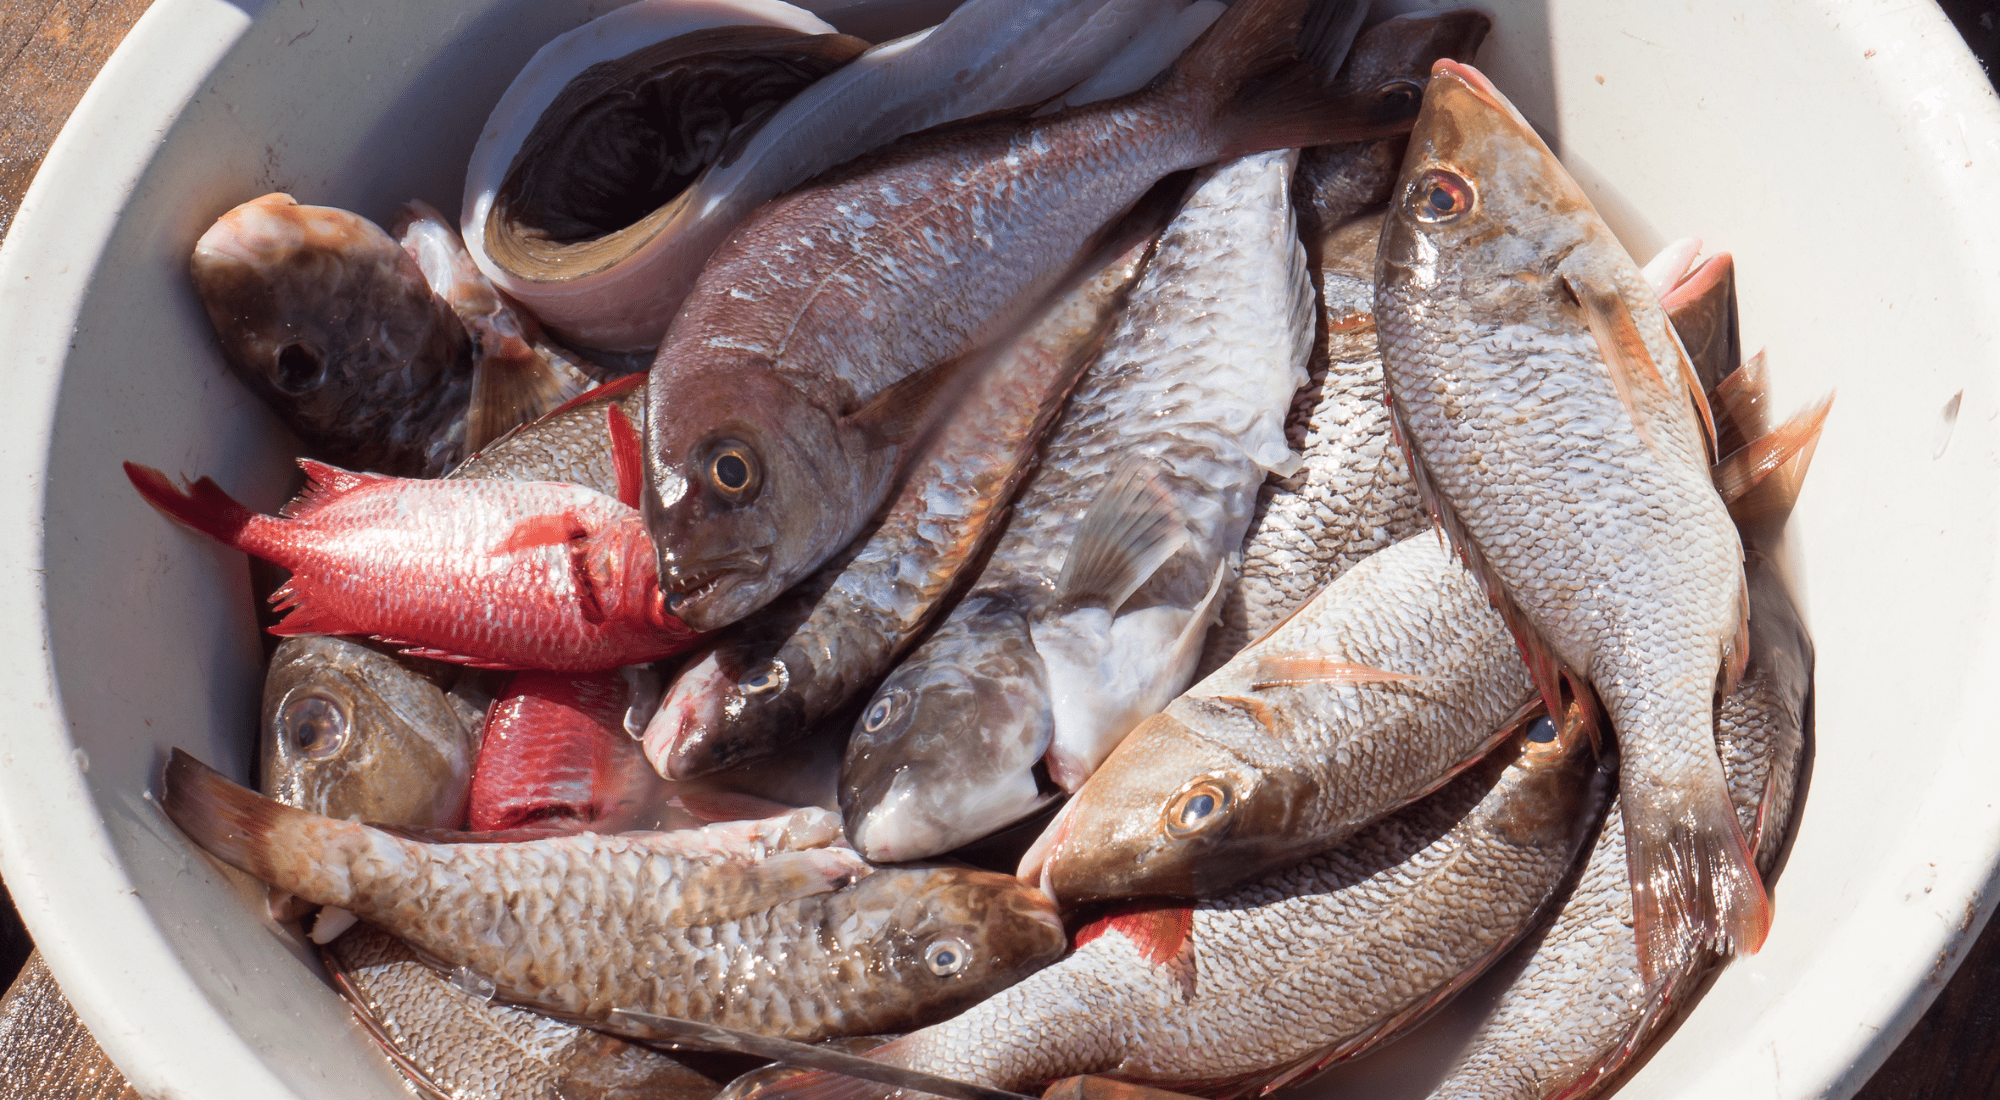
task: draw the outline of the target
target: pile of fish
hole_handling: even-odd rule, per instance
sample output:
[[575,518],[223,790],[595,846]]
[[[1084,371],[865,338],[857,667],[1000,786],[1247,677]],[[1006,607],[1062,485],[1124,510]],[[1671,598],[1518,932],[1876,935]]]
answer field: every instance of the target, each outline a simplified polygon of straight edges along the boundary
[[1569,1098],[1607,1087],[1720,961],[1759,948],[1808,749],[1813,649],[1771,555],[1831,401],[1773,428],[1760,357],[1741,362],[1731,259],[1679,241],[1641,269],[1522,116],[1471,63],[1489,21],[1472,9],[1377,19],[1355,0],[971,0],[931,30],[873,47],[777,0],[641,0],[549,43],[506,92],[473,153],[460,225],[414,202],[391,234],[356,215],[268,194],[229,211],[199,241],[191,268],[228,363],[301,439],[305,488],[275,517],[129,462],[132,484],[168,517],[285,570],[262,717],[261,795],[175,752],[160,804],[197,845],[271,885],[273,916],[303,922],[361,1021],[426,1096],[711,1098],[753,1064],[689,1050],[688,1034],[829,1044],[848,1068],[749,1071],[729,1095],[842,1100],[965,1085],[1018,1092],[1084,1074],[1216,1098],[1265,1093],[1387,1044],[1503,958],[1515,976],[1435,1096]]

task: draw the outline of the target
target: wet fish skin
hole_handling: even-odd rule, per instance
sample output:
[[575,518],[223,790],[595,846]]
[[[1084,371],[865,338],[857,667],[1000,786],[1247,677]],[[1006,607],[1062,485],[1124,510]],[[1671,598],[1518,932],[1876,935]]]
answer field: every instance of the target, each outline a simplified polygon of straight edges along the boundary
[[[1431,790],[1486,751],[1517,722],[1536,691],[1503,623],[1476,582],[1427,531],[1363,560],[1277,628],[1136,728],[1063,810],[1021,869],[1065,905],[1148,896],[1208,897],[1337,844],[1361,827]],[[1347,683],[1272,670],[1287,661],[1333,661],[1415,678],[1409,681]],[[1304,676],[1307,681],[1255,687],[1263,677]]]
[[449,305],[433,294],[416,262],[381,227],[342,209],[298,205],[289,195],[273,192],[225,212],[199,239],[190,260],[191,275],[231,368],[317,454],[342,465],[412,476],[437,476],[456,462],[464,451],[463,416],[472,390],[472,343]]
[[1546,699],[1556,698],[1558,677],[1603,701],[1622,755],[1621,801],[1637,895],[1635,932],[1652,973],[1666,973],[1704,943],[1743,953],[1757,949],[1769,927],[1769,904],[1730,808],[1713,740],[1714,694],[1740,671],[1745,607],[1740,540],[1713,483],[1690,369],[1649,284],[1545,145],[1477,70],[1444,60],[1429,84],[1378,255],[1376,316],[1394,414],[1426,504],[1509,619]]
[[[1374,94],[1386,112],[1411,110],[1420,102],[1434,62],[1443,57],[1470,62],[1491,26],[1491,19],[1476,9],[1464,8],[1428,14],[1408,14],[1386,20],[1360,32],[1335,80],[1345,94]],[[1314,242],[1363,211],[1387,201],[1398,174],[1407,139],[1397,138],[1302,149],[1293,188],[1303,238],[1311,251]]]
[[1143,267],[1153,238],[1170,214],[1164,210],[1137,218],[1139,224],[1120,234],[1096,272],[1060,295],[1017,339],[973,368],[978,376],[918,456],[874,530],[785,597],[738,624],[738,629],[691,659],[671,687],[646,738],[648,753],[663,774],[683,779],[776,751],[877,680],[931,619],[941,600],[998,526],[1042,439]]
[[1393,436],[1373,315],[1374,261],[1383,215],[1372,210],[1337,228],[1320,245],[1319,341],[1308,367],[1309,381],[1294,398],[1286,425],[1287,442],[1303,457],[1302,469],[1263,483],[1245,541],[1237,584],[1226,594],[1217,623],[1207,639],[1198,675],[1207,676],[1361,560],[1430,527],[1405,458]]
[[721,1085],[656,1051],[524,1009],[492,1003],[474,995],[423,961],[419,954],[381,930],[364,923],[321,950],[329,970],[363,1022],[397,1064],[423,1090],[456,1100],[709,1100]]
[[395,656],[347,638],[308,635],[283,639],[273,656],[265,678],[260,727],[260,770],[264,792],[282,802],[328,817],[454,828],[465,820],[467,793],[479,740],[481,713],[469,699],[448,689],[459,671]]
[[516,674],[495,701],[482,730],[482,744],[471,784],[468,827],[474,831],[497,831],[527,827],[610,833],[645,826],[672,795],[622,726],[632,690],[622,672],[570,674],[529,671]]
[[642,372],[602,385],[487,445],[446,475],[452,479],[566,482],[588,488],[608,496],[619,496],[620,489],[613,449],[607,429],[606,406],[614,402],[634,425],[642,423],[646,397],[646,377]]
[[[1189,909],[1141,906],[1113,914],[1079,932],[1073,954],[961,1015],[881,1047],[868,1056],[982,1085],[1019,1090],[1080,1072],[1108,1074],[1134,1083],[1230,1098],[1295,1081],[1327,1063],[1362,1052],[1449,995],[1507,950],[1566,876],[1609,794],[1584,737],[1575,730],[1546,744],[1517,739],[1431,796],[1358,833],[1344,845]],[[756,1100],[882,1097],[894,1091],[807,1075],[758,1090]]]
[[[1639,952],[1629,933],[1633,915],[1622,822],[1614,805],[1596,839],[1577,884],[1543,934],[1522,944],[1520,971],[1471,1040],[1451,1073],[1431,1095],[1437,1100],[1539,1100],[1553,1096],[1582,1097],[1601,1093],[1691,995],[1717,957],[1706,953],[1649,988],[1642,976]],[[1750,655],[1744,678],[1717,709],[1716,736],[1738,822],[1754,847],[1759,873],[1772,874],[1793,812],[1807,734],[1814,648],[1775,569],[1754,554],[1747,571],[1751,594]]]
[[872,869],[849,849],[825,847],[840,835],[837,817],[819,809],[674,833],[588,834],[512,843],[425,844],[370,827],[306,814],[243,790],[178,750],[169,763],[161,802],[171,819],[214,856],[311,902],[338,906],[404,939],[446,967],[461,967],[494,983],[503,997],[571,1019],[602,1022],[614,1006],[702,1020],[795,1039],[904,1030],[986,996],[1057,957],[1066,945],[1060,922],[1048,900],[1005,876],[954,868]]
[[310,485],[279,517],[261,516],[238,504],[206,478],[180,491],[161,472],[127,462],[126,473],[143,497],[174,519],[230,546],[284,566],[294,575],[272,598],[293,613],[271,630],[281,635],[328,633],[372,634],[403,646],[413,655],[481,667],[593,671],[670,656],[692,644],[695,637],[662,609],[651,550],[636,510],[617,500],[574,485],[485,481],[420,481],[352,473],[302,458]]
[[[935,373],[1004,331],[1064,274],[1094,235],[1162,177],[1233,154],[1317,136],[1363,138],[1398,132],[1405,120],[1374,118],[1359,104],[1320,102],[1307,111],[1285,97],[1260,94],[1229,105],[1244,78],[1296,58],[1304,0],[1252,0],[1234,7],[1151,90],[1037,120],[972,125],[909,141],[831,173],[765,206],[714,256],[669,329],[653,369],[647,433],[647,517],[676,614],[697,629],[715,629],[762,607],[854,538],[882,501],[940,374]],[[1280,110],[1316,121],[1281,124],[1259,114]]]
[[[1269,470],[1294,467],[1281,425],[1310,349],[1310,287],[1288,204],[1289,153],[1239,158],[1203,177],[1165,233],[1096,363],[1085,373],[968,596],[932,637],[907,657],[864,710],[863,726],[879,706],[892,724],[853,745],[884,744],[906,710],[923,713],[921,738],[906,740],[864,779],[851,751],[843,779],[849,834],[869,857],[917,858],[954,848],[1025,817],[1046,799],[1047,781],[1073,790],[1139,720],[1164,705],[1187,682],[1260,484]],[[1148,561],[1121,523],[1143,514],[1183,541]],[[1006,676],[981,685],[971,638],[988,630],[1010,654]],[[976,754],[937,734],[945,730],[987,748]],[[1035,775],[1035,745],[1042,745],[1048,781]],[[1100,563],[1064,578],[1071,558]],[[989,819],[962,812],[968,804],[995,813]],[[993,706],[985,716],[955,708]],[[892,798],[885,769],[896,769]]]

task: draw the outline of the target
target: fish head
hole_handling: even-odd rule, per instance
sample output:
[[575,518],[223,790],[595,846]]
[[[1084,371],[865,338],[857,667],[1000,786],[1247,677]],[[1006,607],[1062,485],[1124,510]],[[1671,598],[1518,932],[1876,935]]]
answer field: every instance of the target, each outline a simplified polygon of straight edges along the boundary
[[1491,27],[1491,18],[1474,8],[1462,8],[1434,13],[1401,15],[1366,28],[1356,39],[1335,81],[1338,91],[1351,95],[1372,95],[1376,100],[1375,114],[1381,118],[1415,119],[1436,61],[1446,58],[1470,61]]
[[869,701],[853,731],[841,772],[840,801],[851,841],[870,861],[887,862],[924,858],[952,850],[1032,814],[1054,796],[1041,764],[1052,739],[1053,720],[1045,674],[1023,611],[1011,600],[973,597],[886,680]]
[[343,638],[309,635],[285,639],[273,655],[265,683],[260,723],[263,788],[275,800],[328,817],[418,826],[458,827],[464,814],[479,733],[479,716],[447,695],[444,685],[457,671],[413,659],[396,657]]
[[807,721],[802,697],[787,690],[792,673],[782,654],[771,656],[776,647],[764,639],[732,637],[704,649],[686,664],[670,686],[644,736],[645,751],[660,773],[675,779],[688,779],[727,769],[768,754],[803,729]]
[[415,260],[377,225],[349,211],[296,204],[288,195],[270,194],[225,212],[199,239],[189,260],[195,286],[234,371],[310,441],[354,432],[353,420],[398,415],[412,398],[448,385],[461,374],[469,387],[471,345],[462,325],[432,292]]
[[892,455],[878,455],[837,417],[793,388],[760,358],[684,376],[671,368],[663,356],[650,387],[646,438],[647,488],[642,500],[670,610],[695,630],[712,630],[735,621],[770,602],[853,539],[886,490]]
[[1598,218],[1573,216],[1591,209],[1587,199],[1530,125],[1481,73],[1469,65],[1441,59],[1435,66],[1388,211],[1378,255],[1377,281],[1386,293],[1464,299],[1460,314],[1522,319],[1552,312],[1573,314],[1568,286],[1559,267],[1594,233]]
[[1039,891],[1003,874],[961,867],[881,869],[838,894],[841,911],[828,919],[843,948],[863,961],[862,973],[878,976],[879,1001],[865,1010],[872,1032],[900,1031],[956,1013],[1057,960],[1067,948],[1068,938],[1054,904]]
[[1040,868],[1023,866],[1022,876],[1038,880],[1064,906],[1135,897],[1206,897],[1307,852],[1296,851],[1290,838],[1298,833],[1314,789],[1302,773],[1253,758],[1239,747],[1247,738],[1209,734],[1218,726],[1244,727],[1248,738],[1271,737],[1244,700],[1189,697],[1138,725],[1084,785],[1052,828]]

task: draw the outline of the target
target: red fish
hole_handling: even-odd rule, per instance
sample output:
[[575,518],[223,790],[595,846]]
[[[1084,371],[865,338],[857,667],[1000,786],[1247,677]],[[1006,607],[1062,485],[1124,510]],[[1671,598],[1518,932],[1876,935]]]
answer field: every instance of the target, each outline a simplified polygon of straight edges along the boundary
[[208,477],[179,490],[160,471],[126,462],[125,471],[142,496],[171,517],[230,546],[283,566],[294,576],[271,597],[280,610],[291,609],[274,634],[369,634],[416,655],[479,667],[586,672],[645,662],[680,652],[699,638],[665,608],[658,585],[656,556],[637,509],[591,489],[551,482],[422,481],[351,472],[301,458],[311,483],[278,517],[258,515],[229,497]]
[[470,793],[470,827],[474,832],[550,827],[566,831],[613,832],[635,827],[636,818],[666,800],[670,785],[657,775],[623,725],[630,691],[625,677],[617,672],[582,675],[528,671],[515,676],[487,716]]

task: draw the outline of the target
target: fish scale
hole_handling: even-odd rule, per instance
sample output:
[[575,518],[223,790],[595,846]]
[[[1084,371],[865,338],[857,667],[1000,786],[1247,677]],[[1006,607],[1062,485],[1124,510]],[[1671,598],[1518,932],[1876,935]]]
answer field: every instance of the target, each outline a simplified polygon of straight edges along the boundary
[[1650,285],[1554,157],[1484,77],[1468,67],[1442,61],[1428,88],[1379,251],[1376,316],[1395,417],[1426,503],[1507,616],[1547,699],[1559,673],[1603,703],[1620,742],[1623,816],[1631,830],[1631,874],[1642,893],[1635,909],[1641,950],[1663,974],[1702,944],[1754,951],[1768,929],[1769,905],[1729,808],[1713,735],[1714,695],[1738,670],[1745,607],[1740,540],[1711,479],[1703,429],[1684,381],[1693,375]]
[[[1522,932],[1570,868],[1608,792],[1580,734],[1496,754],[1432,796],[1356,834],[1348,843],[1193,908],[1185,938],[1158,938],[1136,929],[1167,910],[1131,910],[1083,931],[1071,956],[957,1016],[871,1052],[871,1058],[992,1087],[1021,1089],[1073,1074],[1097,1073],[1198,1094],[1241,1096],[1329,1057],[1347,1057],[1386,1037],[1376,1029],[1394,1026],[1467,980]],[[816,1100],[831,1093],[809,1075],[757,1091],[758,1100]],[[886,1085],[839,1091],[851,1099],[892,1094]]]

